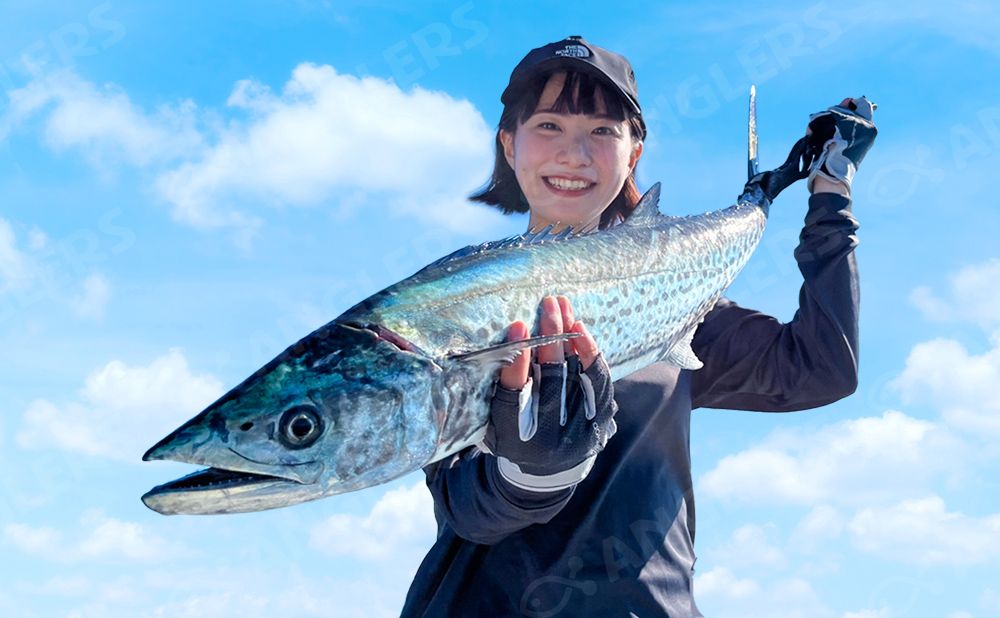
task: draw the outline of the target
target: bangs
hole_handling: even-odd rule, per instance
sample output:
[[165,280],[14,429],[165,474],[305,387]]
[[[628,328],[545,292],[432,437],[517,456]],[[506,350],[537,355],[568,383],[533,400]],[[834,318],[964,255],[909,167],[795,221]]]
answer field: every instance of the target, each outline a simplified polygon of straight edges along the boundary
[[[566,114],[606,115],[617,121],[626,120],[626,109],[625,102],[601,80],[595,78],[587,73],[566,70],[566,77],[562,89],[551,108],[543,111]],[[520,123],[525,122],[535,112],[542,93],[552,73],[545,73],[533,79],[527,84],[512,111]]]

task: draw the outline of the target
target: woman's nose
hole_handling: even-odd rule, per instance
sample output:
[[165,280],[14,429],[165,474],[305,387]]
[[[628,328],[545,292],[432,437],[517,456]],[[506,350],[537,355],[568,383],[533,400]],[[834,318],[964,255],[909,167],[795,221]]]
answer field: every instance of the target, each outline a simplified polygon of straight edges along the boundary
[[591,164],[591,154],[589,142],[586,135],[575,136],[571,135],[567,135],[560,149],[559,154],[558,162],[573,166],[583,166]]

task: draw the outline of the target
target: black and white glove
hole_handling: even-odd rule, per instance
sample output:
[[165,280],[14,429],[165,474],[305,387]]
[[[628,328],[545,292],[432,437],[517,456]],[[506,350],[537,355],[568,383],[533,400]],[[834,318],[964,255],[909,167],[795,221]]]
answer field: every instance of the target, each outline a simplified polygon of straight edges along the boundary
[[483,444],[496,456],[499,473],[510,483],[527,491],[546,492],[561,490],[575,485],[585,478],[590,471],[597,455],[618,429],[613,417],[618,409],[614,400],[613,385],[607,364],[600,354],[584,372],[577,356],[573,355],[561,363],[542,364],[532,363],[529,380],[520,391],[509,390],[498,384],[491,405],[491,417]]
[[863,96],[856,99],[846,99],[840,104],[811,115],[807,137],[809,149],[819,154],[809,168],[808,185],[811,192],[815,178],[820,177],[830,181],[842,183],[850,191],[853,178],[859,165],[872,145],[877,134],[877,129],[873,121],[873,112],[878,106]]

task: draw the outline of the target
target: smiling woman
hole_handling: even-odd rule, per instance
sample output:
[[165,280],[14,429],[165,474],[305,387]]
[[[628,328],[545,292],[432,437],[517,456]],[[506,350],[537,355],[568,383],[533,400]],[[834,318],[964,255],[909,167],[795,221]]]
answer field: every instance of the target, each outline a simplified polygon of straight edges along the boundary
[[[625,85],[616,87],[587,64],[583,62],[549,65],[564,70],[544,71],[546,64],[563,59],[544,58],[515,72],[502,98],[505,105],[496,136],[496,158],[491,181],[484,190],[472,196],[472,200],[496,206],[506,213],[531,212],[530,227],[554,224],[559,228],[568,224],[579,228],[599,221],[601,227],[623,220],[637,204],[640,197],[633,172],[641,154],[646,128],[637,104],[634,78],[629,67]],[[617,56],[618,62],[628,65],[624,58]]]
[[[797,255],[805,280],[796,317],[788,325],[724,299],[708,301],[703,322],[695,325],[678,353],[612,383],[607,364],[588,328],[575,318],[569,297],[544,297],[537,321],[540,336],[573,333],[573,339],[524,352],[498,374],[483,442],[424,467],[439,527],[437,540],[419,568],[402,611],[402,616],[701,616],[693,598],[695,514],[689,443],[691,409],[699,406],[749,410],[790,411],[816,407],[846,396],[856,388],[858,298],[853,249],[857,224],[850,212],[850,180],[874,137],[871,103],[851,98],[813,117],[809,134],[796,144],[811,162],[809,215]],[[567,232],[636,224],[650,215],[640,207],[634,176],[646,133],[632,69],[625,58],[575,36],[533,50],[516,66],[501,99],[505,106],[497,132],[494,171],[488,186],[471,198],[509,212],[530,212],[530,228]],[[676,264],[661,268],[670,281],[709,274],[690,260],[714,242],[691,231],[686,244],[677,245]],[[771,200],[804,169],[786,177],[773,171],[758,175],[748,184]],[[581,257],[563,263],[577,287],[596,268]],[[654,254],[667,241],[645,235],[634,255]],[[528,325],[516,320],[507,330],[507,340],[529,339]],[[641,283],[624,282],[624,296],[645,294]],[[623,309],[605,318],[621,327],[628,317]],[[639,306],[626,310],[655,320]]]

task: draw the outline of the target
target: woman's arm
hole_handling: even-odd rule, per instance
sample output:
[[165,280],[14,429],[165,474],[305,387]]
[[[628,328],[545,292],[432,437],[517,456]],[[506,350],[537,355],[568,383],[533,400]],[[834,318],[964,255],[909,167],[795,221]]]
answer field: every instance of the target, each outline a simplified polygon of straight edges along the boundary
[[[473,447],[425,469],[439,524],[446,523],[461,537],[480,544],[492,544],[521,529],[551,520],[569,500],[576,485],[587,476],[598,454],[616,431],[614,393],[608,368],[587,328],[574,318],[568,298],[545,297],[541,303],[540,334],[548,336],[572,331],[580,335],[570,341],[539,347],[534,364],[526,352],[500,372],[499,383],[491,403],[490,420],[483,447]],[[508,340],[525,339],[530,335],[525,324],[516,321],[508,331]]]
[[[799,296],[799,308],[791,322],[783,324],[772,317],[739,306],[724,298],[719,302],[696,332],[692,347],[705,366],[693,374],[693,406],[700,407],[778,411],[800,410],[827,404],[851,394],[857,387],[859,288],[857,267],[854,252],[858,223],[852,214],[849,197],[824,191],[810,196],[808,212],[795,256],[804,279]],[[813,188],[820,191],[825,185],[819,184]]]
[[573,493],[573,487],[553,492],[540,493],[523,490],[505,481],[499,474],[495,457],[474,445],[449,458],[425,467],[427,485],[434,500],[435,515],[439,525],[446,524],[460,537],[478,544],[495,544],[510,534],[534,524],[548,523],[569,500]]

